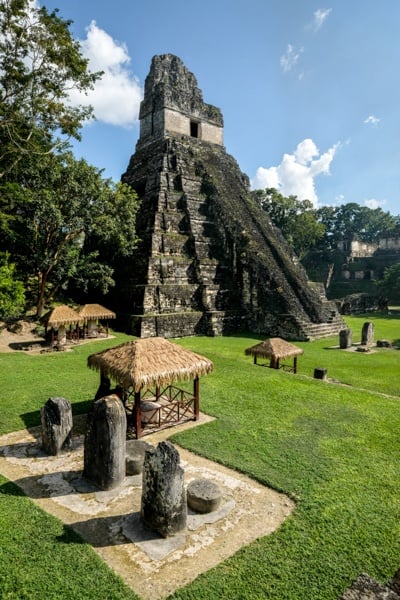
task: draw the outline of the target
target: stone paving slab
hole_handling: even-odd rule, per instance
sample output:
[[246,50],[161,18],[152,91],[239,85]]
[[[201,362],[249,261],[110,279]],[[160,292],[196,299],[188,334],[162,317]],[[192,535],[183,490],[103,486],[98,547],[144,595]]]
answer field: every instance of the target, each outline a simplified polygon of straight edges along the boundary
[[[177,447],[185,473],[185,485],[196,478],[208,478],[222,489],[222,502],[217,511],[203,515],[189,511],[186,531],[166,540],[147,529],[140,523],[141,475],[126,477],[122,486],[110,491],[102,491],[89,484],[82,478],[83,460],[83,434],[73,435],[73,449],[57,457],[45,455],[40,447],[40,429],[16,431],[0,437],[0,472],[16,484],[36,503],[44,510],[57,517],[76,531],[86,540],[111,568],[115,570],[136,593],[144,599],[155,600],[166,597],[178,588],[188,583],[201,573],[211,568],[257,538],[270,534],[289,516],[295,506],[288,497],[264,486],[243,475]],[[169,429],[146,437],[146,441],[156,444],[177,430]],[[203,414],[200,423],[210,420]],[[193,422],[186,427],[199,424]]]

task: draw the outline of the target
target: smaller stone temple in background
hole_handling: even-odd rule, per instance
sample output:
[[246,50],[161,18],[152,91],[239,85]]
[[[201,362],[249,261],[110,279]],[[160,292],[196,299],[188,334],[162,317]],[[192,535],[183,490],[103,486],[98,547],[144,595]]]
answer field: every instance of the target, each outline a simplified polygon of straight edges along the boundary
[[305,271],[293,255],[280,232],[251,198],[248,177],[241,172],[235,159],[227,154],[223,142],[223,119],[220,109],[205,103],[195,77],[175,55],[167,54],[153,58],[140,111],[140,136],[134,153],[122,180],[136,190],[141,201],[137,222],[137,234],[141,240],[132,265],[126,265],[119,275],[117,311],[126,315],[126,327],[131,333],[143,337],[154,336],[173,337],[199,334],[216,335],[241,331],[250,331],[291,339],[305,340],[337,334],[344,324],[333,302],[328,302],[323,289],[311,285]]

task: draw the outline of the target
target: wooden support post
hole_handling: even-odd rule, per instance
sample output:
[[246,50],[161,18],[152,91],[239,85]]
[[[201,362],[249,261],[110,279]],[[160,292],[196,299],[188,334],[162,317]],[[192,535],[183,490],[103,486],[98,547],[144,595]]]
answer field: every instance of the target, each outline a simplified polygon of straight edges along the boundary
[[254,364],[257,364],[257,357],[258,356],[254,355]]
[[297,371],[297,356],[295,356],[294,359],[294,372],[296,375]]
[[194,420],[198,420],[200,415],[199,404],[199,379],[197,376],[194,380],[194,389],[193,393],[194,397],[194,413],[195,415]]
[[141,395],[140,390],[139,392],[135,392],[134,399],[134,422],[136,434],[136,439],[139,439],[142,435],[141,411],[141,406],[140,401],[141,399]]

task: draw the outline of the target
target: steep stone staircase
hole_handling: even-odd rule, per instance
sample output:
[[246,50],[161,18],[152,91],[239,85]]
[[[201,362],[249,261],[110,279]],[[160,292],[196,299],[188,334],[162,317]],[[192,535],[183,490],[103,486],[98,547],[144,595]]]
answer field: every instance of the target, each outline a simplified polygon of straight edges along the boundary
[[323,301],[325,311],[327,315],[327,320],[322,323],[315,323],[293,316],[299,331],[299,339],[306,341],[310,341],[323,338],[332,337],[338,335],[341,330],[346,328],[346,325],[335,304],[333,301],[329,301],[324,298]]

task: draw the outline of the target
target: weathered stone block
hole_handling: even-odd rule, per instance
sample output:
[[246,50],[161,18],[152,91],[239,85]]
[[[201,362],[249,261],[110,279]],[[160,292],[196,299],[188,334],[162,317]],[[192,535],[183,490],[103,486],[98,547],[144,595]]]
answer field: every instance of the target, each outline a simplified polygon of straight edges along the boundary
[[128,440],[126,443],[126,475],[136,475],[142,473],[143,468],[144,458],[146,450],[150,450],[154,447],[149,443],[142,440]]
[[156,449],[146,450],[143,468],[143,480],[141,506],[141,519],[145,525],[166,537],[173,535],[186,527],[187,514],[186,495],[184,485],[184,473],[180,463],[179,453],[171,443],[167,441],[160,442]]
[[214,511],[220,506],[222,498],[222,492],[219,486],[210,480],[206,479],[196,479],[189,483],[187,487],[187,502],[189,507],[193,510],[200,513],[208,513]]
[[108,490],[119,486],[125,478],[126,444],[126,430],[127,426],[125,409],[121,400],[117,395],[111,395],[99,399],[94,402],[91,410],[88,414],[84,445],[84,477],[103,490]]
[[70,401],[62,397],[51,397],[41,409],[41,421],[42,447],[45,452],[50,455],[58,455],[61,451],[70,449],[72,445],[72,430],[73,426],[72,411],[72,407]]
[[392,344],[389,340],[383,339],[381,340],[377,340],[376,345],[381,348],[392,348]]
[[315,379],[326,380],[327,378],[327,370],[326,368],[322,368],[318,367],[314,369],[314,377]]
[[339,341],[340,349],[346,349],[352,346],[352,331],[349,329],[344,329],[339,332]]
[[363,324],[362,331],[362,335],[361,344],[364,345],[370,345],[373,343],[374,339],[374,324],[371,322],[366,322]]

